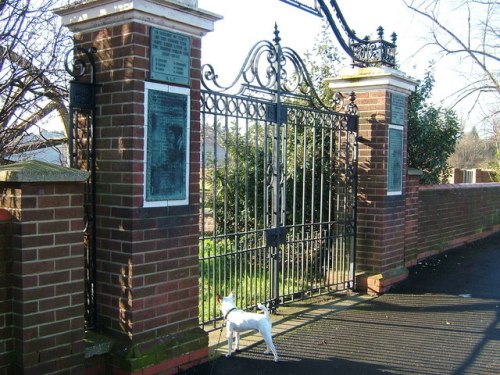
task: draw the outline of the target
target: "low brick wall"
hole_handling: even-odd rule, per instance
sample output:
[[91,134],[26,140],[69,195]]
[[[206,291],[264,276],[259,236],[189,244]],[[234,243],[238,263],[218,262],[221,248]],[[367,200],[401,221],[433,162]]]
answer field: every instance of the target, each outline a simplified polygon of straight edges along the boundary
[[88,177],[88,173],[34,161],[29,161],[0,167],[0,374],[84,374],[84,276],[83,215],[84,183]]
[[420,186],[418,197],[418,223],[417,246],[406,258],[406,265],[411,266],[419,260],[441,252],[485,237],[500,230],[500,183],[486,183],[482,184],[461,184]]
[[12,320],[12,291],[9,283],[8,276],[11,272],[12,264],[10,248],[11,246],[11,217],[7,210],[0,208],[0,374],[9,373],[10,364],[13,353]]

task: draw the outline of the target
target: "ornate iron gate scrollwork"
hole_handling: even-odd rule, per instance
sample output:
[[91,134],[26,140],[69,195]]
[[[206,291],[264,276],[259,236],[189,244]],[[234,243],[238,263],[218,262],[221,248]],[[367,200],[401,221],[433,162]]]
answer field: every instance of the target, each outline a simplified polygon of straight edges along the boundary
[[320,294],[352,288],[354,282],[357,170],[357,108],[352,94],[347,104],[339,93],[335,97],[335,111],[323,104],[313,87],[304,63],[292,49],[281,47],[279,33],[276,28],[274,40],[258,42],[250,51],[236,79],[227,86],[222,85],[212,66],[204,65],[202,73],[201,120],[200,285],[200,323],[215,328],[220,318],[214,295],[236,292],[239,308],[253,308],[257,302],[264,302],[274,309],[280,304]]
[[[96,81],[95,60],[94,56],[96,52],[96,48],[84,49],[80,47],[67,51],[64,69],[74,78],[70,83],[69,108],[69,149],[70,167],[85,170],[91,173],[85,185],[84,210],[84,218],[85,222],[84,233],[85,277],[85,329],[94,328],[96,321],[96,296],[95,292],[96,274],[96,197],[95,193],[96,175],[95,146],[95,98],[97,85]],[[90,65],[90,74],[87,81],[81,80],[89,74],[88,67]]]

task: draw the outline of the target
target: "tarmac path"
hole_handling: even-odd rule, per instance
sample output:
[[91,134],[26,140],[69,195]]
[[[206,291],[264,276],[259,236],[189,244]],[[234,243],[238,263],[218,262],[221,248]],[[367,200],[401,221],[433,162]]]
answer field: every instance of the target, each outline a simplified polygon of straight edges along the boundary
[[[472,374],[500,375],[500,232],[476,243],[458,248],[441,255],[422,262],[411,269],[409,278],[392,289],[390,293],[354,305],[344,310],[325,313],[291,330],[275,335],[274,341],[280,357],[280,363],[274,363],[271,356],[263,354],[265,347],[262,342],[249,346],[229,359],[222,357],[190,370],[184,374],[229,374],[233,375],[258,374],[430,374]],[[225,341],[225,332],[221,339]]]

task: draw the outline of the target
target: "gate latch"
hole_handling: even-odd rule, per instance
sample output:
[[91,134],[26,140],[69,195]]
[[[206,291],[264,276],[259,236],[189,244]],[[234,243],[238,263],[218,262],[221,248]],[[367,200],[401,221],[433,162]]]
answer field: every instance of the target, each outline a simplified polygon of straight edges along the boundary
[[265,234],[266,242],[266,246],[271,247],[276,247],[282,244],[286,243],[286,228],[284,227],[280,227],[276,228],[272,228],[266,229]]

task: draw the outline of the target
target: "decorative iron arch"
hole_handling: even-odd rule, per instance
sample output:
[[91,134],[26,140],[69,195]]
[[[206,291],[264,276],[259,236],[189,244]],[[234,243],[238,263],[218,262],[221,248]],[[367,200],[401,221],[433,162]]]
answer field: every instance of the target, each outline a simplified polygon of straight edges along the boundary
[[342,48],[352,59],[354,66],[364,67],[375,66],[383,66],[394,67],[396,64],[396,43],[397,37],[396,33],[391,33],[391,42],[384,40],[384,29],[380,25],[377,30],[379,39],[374,40],[370,40],[368,36],[362,39],[356,36],[354,30],[349,27],[344,17],[336,0],[329,0],[329,6],[325,0],[314,0],[314,6],[310,6],[298,0],[279,0],[283,2],[320,17],[324,16],[329,24],[335,36]]
[[306,106],[319,109],[342,111],[343,108],[349,115],[357,115],[357,108],[354,103],[355,97],[354,93],[351,94],[349,103],[345,106],[345,99],[341,93],[334,93],[333,103],[324,103],[319,96],[315,89],[311,78],[305,64],[297,52],[290,48],[281,46],[278,27],[275,23],[274,37],[273,41],[261,40],[252,47],[234,80],[228,84],[221,83],[212,65],[208,64],[203,65],[201,83],[204,89],[215,92],[241,96],[262,97],[272,100],[274,96],[279,95],[280,99],[275,101],[293,100],[297,104],[301,103]]

